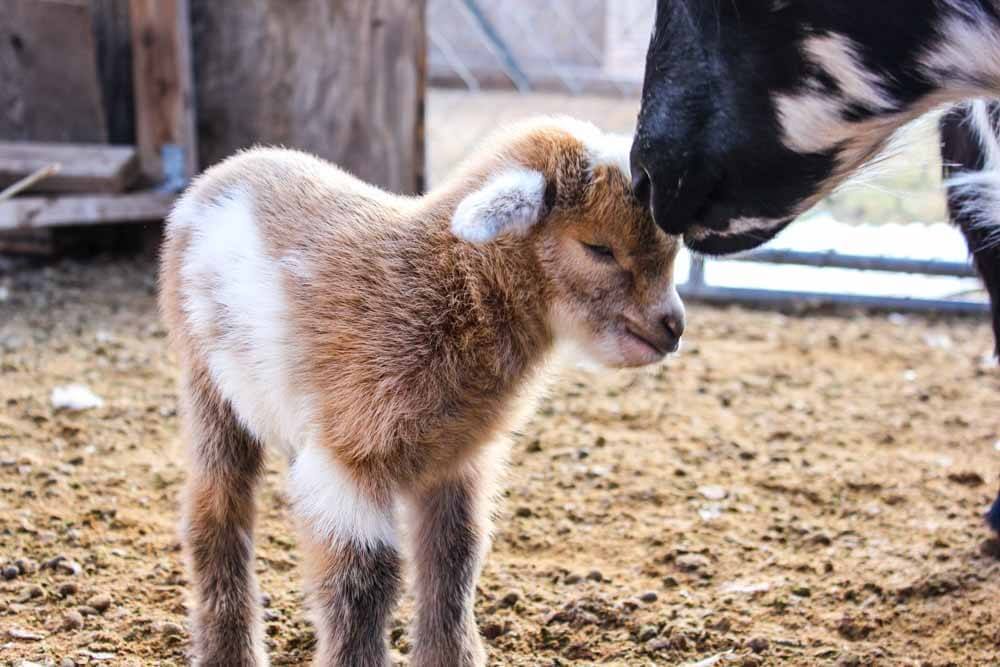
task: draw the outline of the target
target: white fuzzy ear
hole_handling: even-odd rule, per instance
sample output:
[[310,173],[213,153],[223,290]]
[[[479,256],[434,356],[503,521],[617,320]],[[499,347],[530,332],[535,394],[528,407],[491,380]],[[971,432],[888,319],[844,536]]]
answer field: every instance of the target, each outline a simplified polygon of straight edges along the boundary
[[505,233],[524,235],[543,216],[546,185],[544,176],[539,171],[524,169],[510,169],[491,178],[481,188],[467,196],[456,209],[451,224],[452,233],[460,239],[473,243],[481,244],[489,242]]

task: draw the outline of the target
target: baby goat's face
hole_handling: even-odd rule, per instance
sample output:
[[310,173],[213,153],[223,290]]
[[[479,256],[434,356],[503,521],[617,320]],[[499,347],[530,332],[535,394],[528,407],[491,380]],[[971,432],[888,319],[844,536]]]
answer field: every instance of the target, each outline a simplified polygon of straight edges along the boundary
[[666,235],[656,227],[650,215],[633,196],[626,175],[615,166],[600,165],[590,169],[577,202],[560,199],[549,214],[549,220],[537,230],[537,245],[540,259],[552,292],[552,324],[557,336],[578,344],[590,358],[603,365],[613,367],[639,366],[656,362],[679,348],[685,320],[684,309],[675,287],[673,276],[679,241]]
[[576,344],[593,361],[608,367],[632,367],[654,363],[678,349],[684,328],[684,309],[674,285],[673,272],[680,241],[665,234],[655,225],[648,210],[632,194],[627,164],[628,142],[616,140],[587,125],[573,122],[573,131],[546,130],[532,135],[514,154],[523,150],[529,159],[494,175],[478,190],[467,196],[455,211],[451,227],[456,236],[481,245],[506,237],[519,237],[531,247],[541,268],[540,282],[545,286],[551,327],[557,339]]

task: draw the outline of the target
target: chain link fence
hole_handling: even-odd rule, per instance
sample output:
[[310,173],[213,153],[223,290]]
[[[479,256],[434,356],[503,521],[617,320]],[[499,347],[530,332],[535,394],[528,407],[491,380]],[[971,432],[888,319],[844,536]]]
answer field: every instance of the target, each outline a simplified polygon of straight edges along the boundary
[[[631,134],[637,117],[646,50],[655,14],[655,0],[503,0],[428,0],[429,84],[427,123],[428,173],[432,187],[460,162],[484,136],[506,123],[537,114],[567,114],[589,120],[607,130]],[[781,253],[758,256],[766,264],[737,261],[695,262],[691,277],[722,289],[701,290],[702,297],[729,300],[773,301],[790,282],[803,289],[794,298],[831,296],[828,300],[904,309],[981,310],[981,304],[951,306],[979,288],[970,271],[923,271],[931,259],[950,269],[963,267],[967,259],[960,234],[948,228],[936,126],[932,119],[909,130],[899,149],[822,203],[773,243]],[[686,258],[679,267],[686,275],[689,264]],[[808,266],[796,265],[797,252],[802,258]]]

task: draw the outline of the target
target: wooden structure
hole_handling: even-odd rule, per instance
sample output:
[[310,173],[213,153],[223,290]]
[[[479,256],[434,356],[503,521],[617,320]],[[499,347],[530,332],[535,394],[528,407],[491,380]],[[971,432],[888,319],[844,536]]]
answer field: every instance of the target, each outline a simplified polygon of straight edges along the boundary
[[424,156],[422,127],[426,64],[425,0],[314,0],[291,2],[264,0],[242,0],[238,2],[192,2],[192,30],[200,131],[200,147],[203,163],[208,165],[255,143],[282,145],[307,150],[350,169],[356,176],[400,193],[416,193],[423,189]]
[[303,0],[292,3],[249,0],[234,3],[209,0],[3,0],[7,13],[0,30],[0,156],[0,191],[26,176],[37,175],[18,196],[0,195],[0,233],[72,225],[163,220],[176,194],[198,170],[242,148],[261,143],[303,148],[340,164],[365,179],[398,192],[415,193],[423,188],[423,105],[426,70],[425,55],[424,0]]

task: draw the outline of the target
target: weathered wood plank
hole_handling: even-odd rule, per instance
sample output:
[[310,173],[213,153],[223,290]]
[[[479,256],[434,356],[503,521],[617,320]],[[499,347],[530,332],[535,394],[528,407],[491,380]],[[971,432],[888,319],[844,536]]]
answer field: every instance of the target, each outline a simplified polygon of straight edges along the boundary
[[138,159],[135,147],[85,144],[60,144],[25,142],[0,142],[0,189],[24,176],[53,163],[61,165],[58,173],[48,177],[33,187],[33,191],[50,192],[112,193],[122,192],[133,182],[138,173]]
[[170,211],[175,195],[156,192],[141,192],[136,194],[77,196],[23,197],[0,202],[0,230],[25,229],[45,227],[163,220]]
[[412,193],[422,191],[424,166],[423,116],[426,63],[425,0],[314,0],[302,2],[192,0],[192,29],[202,165],[207,166],[255,143],[278,144],[306,150],[343,166],[361,178],[397,192]]
[[132,49],[128,5],[130,0],[89,0],[93,16],[93,31],[95,36],[98,72],[106,118],[108,141],[113,144],[136,144]]
[[164,177],[161,151],[164,145],[173,144],[184,150],[183,177],[192,177],[197,169],[197,147],[194,111],[189,11],[187,0],[131,0],[129,6],[132,40],[137,143],[143,172],[152,179],[159,180]]
[[0,8],[0,140],[104,142],[108,139],[97,69],[94,39],[89,4],[83,0],[2,0]]

